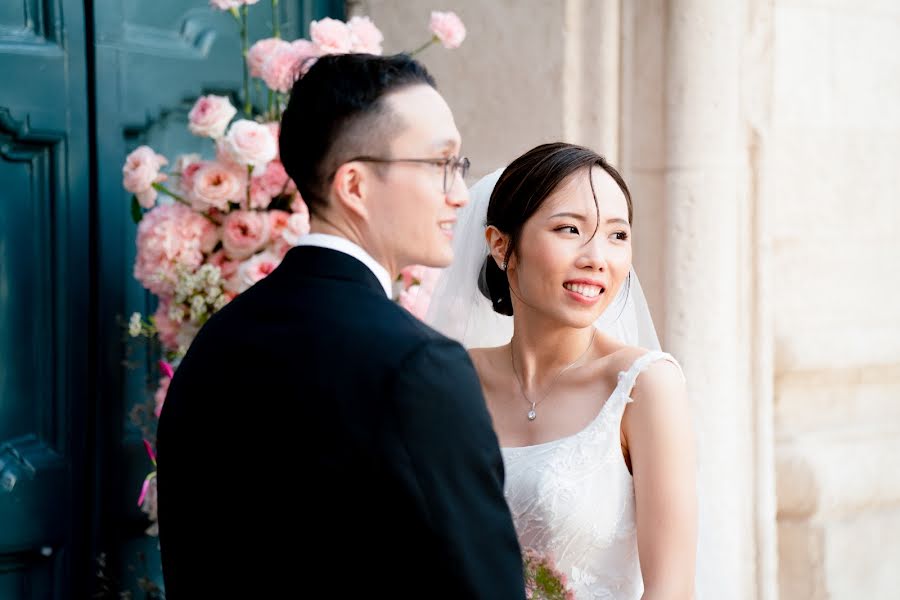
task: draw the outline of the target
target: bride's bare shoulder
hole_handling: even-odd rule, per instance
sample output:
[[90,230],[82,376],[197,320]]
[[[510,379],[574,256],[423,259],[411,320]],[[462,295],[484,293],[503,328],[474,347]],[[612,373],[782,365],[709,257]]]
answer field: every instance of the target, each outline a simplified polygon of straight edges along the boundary
[[481,348],[473,348],[468,350],[471,359],[478,373],[483,376],[488,375],[497,368],[502,358],[505,357],[508,350],[506,345],[501,347]]

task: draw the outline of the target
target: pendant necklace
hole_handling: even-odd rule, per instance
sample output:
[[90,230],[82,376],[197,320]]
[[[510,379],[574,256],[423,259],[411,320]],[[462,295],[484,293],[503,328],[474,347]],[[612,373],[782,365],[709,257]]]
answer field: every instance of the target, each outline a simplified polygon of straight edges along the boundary
[[585,356],[592,345],[597,328],[592,328],[592,332],[590,340],[585,350],[576,360],[565,367],[554,377],[544,396],[539,401],[530,401],[526,394],[519,375],[516,369],[512,340],[510,343],[510,350],[512,367],[521,393],[523,397],[530,406],[527,416],[529,421],[533,421],[537,418],[536,406],[547,399],[553,387],[562,374],[575,365]]

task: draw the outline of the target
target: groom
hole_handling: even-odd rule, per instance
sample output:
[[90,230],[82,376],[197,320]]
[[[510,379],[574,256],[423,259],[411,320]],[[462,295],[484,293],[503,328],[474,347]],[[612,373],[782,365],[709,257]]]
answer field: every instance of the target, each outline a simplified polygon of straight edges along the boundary
[[459,159],[460,137],[451,112],[423,66],[405,56],[340,55],[322,57],[294,87],[281,127],[281,159],[310,209],[312,231],[275,271],[214,315],[197,336],[171,383],[158,431],[159,526],[164,576],[168,600],[208,598],[368,598],[383,594],[394,599],[523,599],[524,593],[519,547],[503,494],[503,470],[498,445],[472,364],[463,348],[421,323],[391,301],[392,282],[406,265],[448,266],[452,258],[451,237],[457,210],[469,200],[463,177],[469,161]]

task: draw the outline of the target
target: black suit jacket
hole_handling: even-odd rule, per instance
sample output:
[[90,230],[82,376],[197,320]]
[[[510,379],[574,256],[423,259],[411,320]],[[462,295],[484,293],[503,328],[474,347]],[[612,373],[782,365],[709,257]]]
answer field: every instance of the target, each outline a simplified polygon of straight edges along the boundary
[[292,249],[274,272],[230,303],[203,326],[172,380],[158,428],[159,527],[164,575],[168,600],[211,598],[387,598],[522,599],[524,594],[519,546],[502,492],[504,467],[474,368],[462,346],[427,327],[387,298],[375,275],[354,257],[314,246]]

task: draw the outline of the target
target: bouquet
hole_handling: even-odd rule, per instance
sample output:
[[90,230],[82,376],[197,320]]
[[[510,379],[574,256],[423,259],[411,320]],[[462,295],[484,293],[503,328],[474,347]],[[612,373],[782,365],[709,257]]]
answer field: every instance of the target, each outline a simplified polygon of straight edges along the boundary
[[574,592],[569,589],[566,576],[558,570],[553,559],[548,555],[542,554],[531,548],[526,548],[523,553],[523,566],[526,590],[526,597],[530,600],[575,600]]
[[[282,40],[276,0],[272,0],[272,36],[250,44],[248,37],[248,10],[259,0],[211,0],[212,7],[232,14],[241,30],[243,89],[239,98],[211,94],[199,97],[188,115],[189,132],[209,140],[209,155],[181,154],[170,159],[143,145],[129,154],[123,167],[123,187],[132,194],[131,212],[137,228],[134,276],[158,301],[153,315],[132,314],[128,324],[129,336],[153,341],[161,348],[160,377],[152,406],[137,406],[131,418],[151,440],[169,383],[180,360],[202,325],[228,302],[273,271],[287,253],[310,230],[307,206],[279,160],[279,121],[294,82],[305,74],[319,56],[352,52],[381,55],[383,35],[368,17],[356,16],[346,22],[329,18],[311,22],[308,39]],[[428,299],[419,293],[434,271],[413,266],[398,276],[394,298],[407,308],[423,311]],[[438,42],[447,48],[457,48],[465,37],[465,27],[454,13],[432,12],[429,41],[410,54],[415,54]],[[148,476],[138,504],[155,522],[155,471]]]

